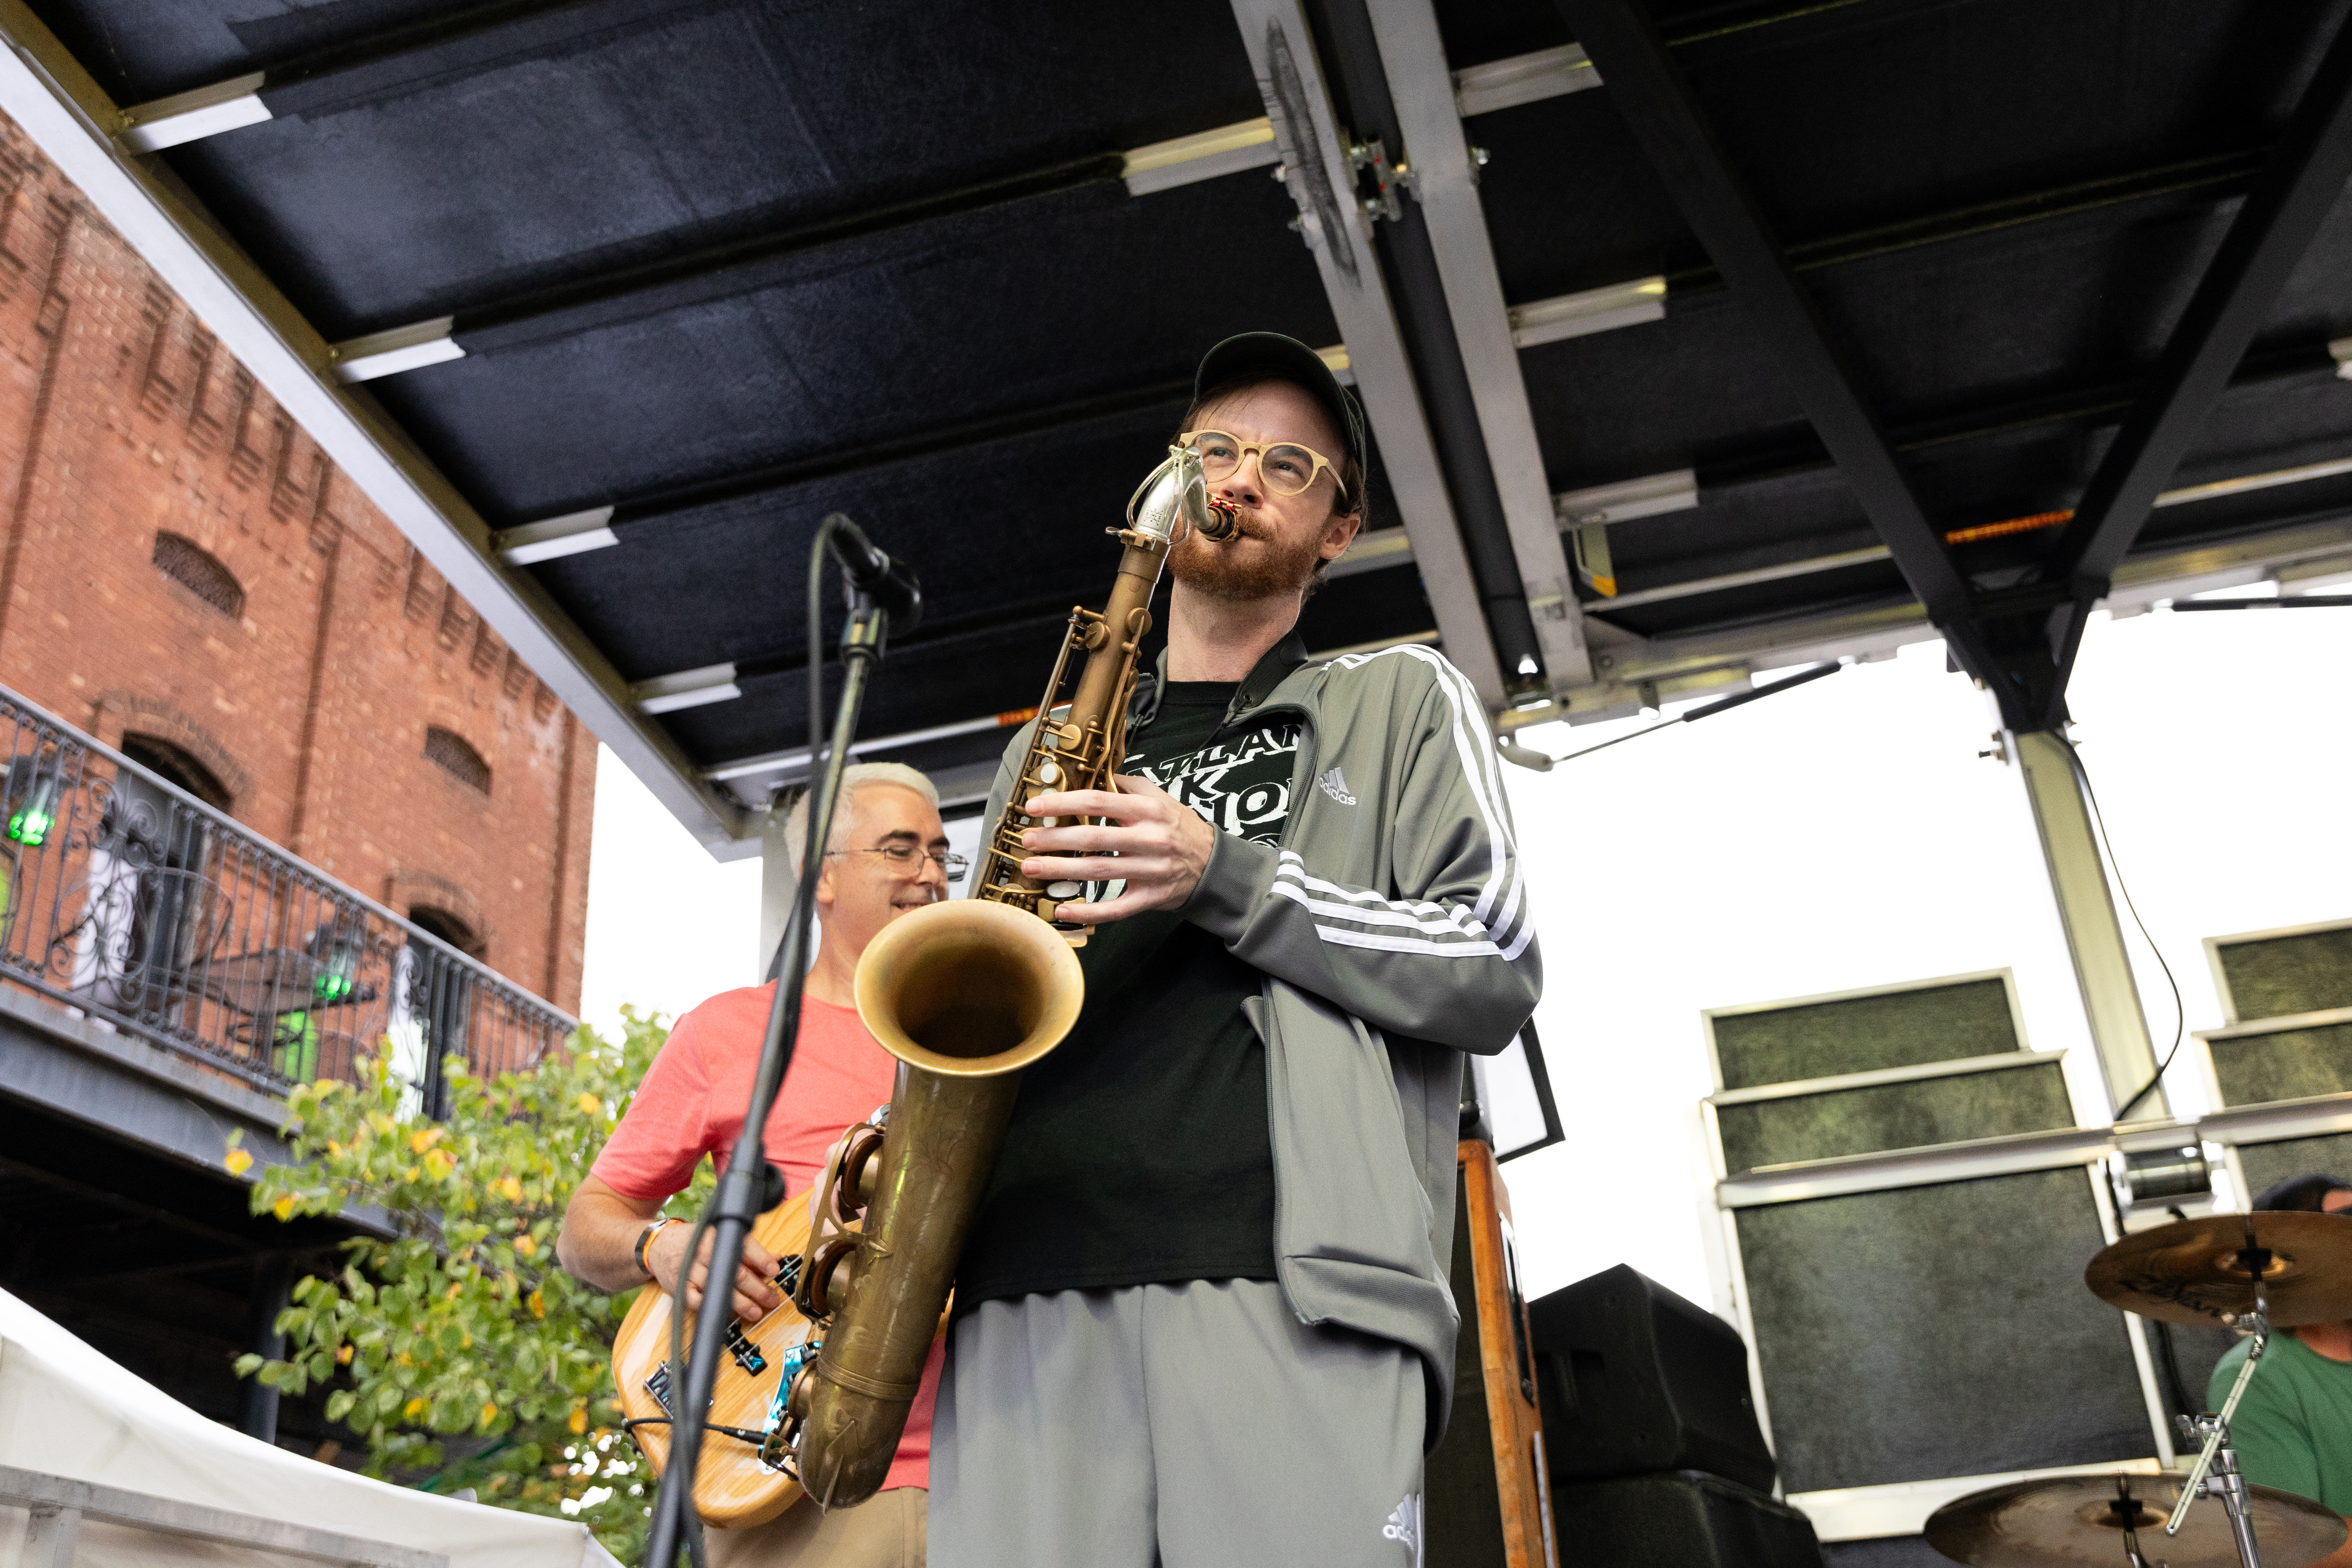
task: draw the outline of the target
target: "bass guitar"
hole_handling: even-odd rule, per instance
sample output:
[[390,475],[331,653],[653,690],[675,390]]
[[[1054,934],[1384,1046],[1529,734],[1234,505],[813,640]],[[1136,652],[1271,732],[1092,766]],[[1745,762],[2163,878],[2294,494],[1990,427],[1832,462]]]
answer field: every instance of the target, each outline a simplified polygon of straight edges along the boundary
[[[802,1368],[817,1349],[814,1326],[792,1303],[811,1223],[805,1191],[759,1217],[750,1239],[782,1261],[774,1280],[784,1300],[754,1325],[730,1322],[710,1405],[692,1493],[695,1507],[705,1523],[727,1529],[745,1528],[772,1520],[799,1500],[803,1491],[791,1468],[791,1455],[778,1436],[788,1392]],[[671,1444],[670,1425],[677,1400],[668,1361],[673,1299],[656,1284],[642,1288],[617,1331],[613,1352],[614,1373],[627,1431],[657,1475],[665,1469]],[[686,1314],[684,1343],[692,1345],[697,1313]]]

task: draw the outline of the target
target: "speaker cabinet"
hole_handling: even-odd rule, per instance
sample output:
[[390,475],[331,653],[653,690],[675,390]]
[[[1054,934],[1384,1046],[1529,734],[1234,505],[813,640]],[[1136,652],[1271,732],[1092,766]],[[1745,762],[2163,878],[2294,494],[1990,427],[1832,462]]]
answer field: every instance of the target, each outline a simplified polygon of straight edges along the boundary
[[1553,1500],[1561,1535],[1574,1543],[1574,1562],[1593,1568],[1823,1568],[1822,1551],[1806,1515],[1761,1493],[1712,1475],[1684,1471],[1557,1485]]
[[2352,1133],[2335,1133],[2238,1145],[2236,1149],[2248,1188],[2247,1198],[2250,1203],[2282,1180],[2310,1173],[2325,1173],[2352,1183]]
[[1891,1082],[1832,1080],[1816,1091],[1760,1098],[1717,1097],[1715,1115],[1726,1171],[1928,1145],[2074,1126],[2074,1116],[2058,1058],[2013,1052],[1968,1065],[1996,1064],[2001,1070],[1969,1070]]
[[1719,1089],[1727,1091],[2015,1052],[2022,1044],[2012,990],[2005,973],[1956,976],[1839,996],[1707,1010],[1704,1016]]
[[2316,1097],[2352,1089],[2352,1021],[2298,1026],[2292,1023],[2262,1022],[2203,1033],[2224,1105],[2240,1106]]
[[2352,1006],[2352,921],[2209,939],[2206,943],[2230,1022],[2235,1024]]
[[2152,1423],[2123,1316],[2083,1288],[2083,1268],[2105,1244],[2092,1173],[2075,1165],[1738,1208],[1738,1242],[1777,1459],[1790,1494],[2145,1458],[2154,1450]]
[[1525,1305],[1518,1278],[1507,1194],[1492,1148],[1483,1141],[1465,1140],[1458,1146],[1455,1241],[1449,1272],[1463,1327],[1457,1343],[1454,1394],[1446,1436],[1427,1461],[1424,1568],[1559,1568],[1559,1554],[1549,1500],[1543,1430]]
[[1528,1310],[1554,1486],[1575,1480],[1674,1470],[1706,1470],[1761,1492],[1772,1486],[1776,1468],[1753,1409],[1746,1344],[1729,1324],[1622,1264],[1538,1300]]

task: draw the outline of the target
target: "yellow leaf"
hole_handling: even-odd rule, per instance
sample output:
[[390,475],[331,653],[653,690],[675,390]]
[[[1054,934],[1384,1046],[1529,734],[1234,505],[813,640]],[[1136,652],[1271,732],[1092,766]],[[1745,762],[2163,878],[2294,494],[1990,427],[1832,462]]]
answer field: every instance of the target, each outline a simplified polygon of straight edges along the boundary
[[449,1287],[446,1295],[447,1299],[454,1300],[461,1293],[462,1286],[462,1281],[453,1281]]
[[487,1427],[498,1415],[498,1408],[494,1403],[486,1402],[481,1408],[478,1419],[480,1426]]
[[428,1407],[428,1402],[421,1396],[412,1398],[404,1408],[403,1414],[404,1418],[412,1420],[422,1418]]
[[541,1291],[534,1289],[528,1298],[528,1302],[535,1319],[543,1319],[545,1315],[544,1302]]
[[538,1249],[536,1241],[530,1234],[524,1234],[517,1237],[514,1245],[518,1254],[526,1258],[534,1256]]
[[292,1194],[286,1194],[277,1198],[271,1205],[274,1215],[280,1221],[286,1221],[291,1218],[296,1206],[296,1198]]
[[413,1152],[422,1154],[433,1148],[443,1136],[444,1129],[436,1128],[419,1131],[412,1134],[409,1141]]
[[572,1412],[568,1423],[569,1429],[574,1436],[585,1433],[587,1423],[587,1414],[584,1405],[576,1405]]
[[339,1349],[336,1355],[336,1360],[339,1364],[349,1365],[353,1356],[353,1347],[348,1343]]
[[254,1164],[254,1156],[247,1151],[238,1147],[230,1151],[224,1160],[226,1168],[232,1175],[241,1175]]
[[435,1149],[426,1153],[423,1164],[425,1171],[436,1181],[446,1180],[453,1171],[456,1163],[454,1156],[446,1150]]
[[498,1190],[509,1203],[520,1203],[522,1199],[522,1190],[519,1180],[510,1175],[502,1179],[499,1184]]
[[591,1093],[583,1092],[578,1096],[577,1103],[583,1113],[593,1116],[601,1113],[602,1102],[598,1097]]

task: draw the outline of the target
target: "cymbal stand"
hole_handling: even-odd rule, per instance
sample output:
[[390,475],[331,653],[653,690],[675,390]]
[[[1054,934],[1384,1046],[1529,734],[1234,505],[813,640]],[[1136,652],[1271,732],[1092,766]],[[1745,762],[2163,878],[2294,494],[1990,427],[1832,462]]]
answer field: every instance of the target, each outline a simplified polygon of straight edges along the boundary
[[2255,1283],[2254,1309],[2237,1317],[2235,1326],[2252,1331],[2252,1341],[2249,1354],[2220,1414],[2182,1419],[2184,1436],[2203,1433],[2205,1441],[2165,1528],[2167,1536],[2177,1536],[2191,1503],[2200,1496],[2217,1496],[2227,1511],[2243,1568],[2261,1568],[2261,1559],[2252,1527],[2251,1500],[2228,1435],[2231,1421],[2266,1347],[2269,1331],[2266,1298],[2261,1284],[2272,1258],[2269,1249],[2251,1247],[2240,1254]]
[[2128,1478],[2117,1475],[2116,1481],[2117,1495],[2108,1504],[2114,1521],[2121,1528],[2127,1568],[2151,1568],[2139,1549],[2136,1526],[2141,1516],[2142,1503],[2132,1495]]

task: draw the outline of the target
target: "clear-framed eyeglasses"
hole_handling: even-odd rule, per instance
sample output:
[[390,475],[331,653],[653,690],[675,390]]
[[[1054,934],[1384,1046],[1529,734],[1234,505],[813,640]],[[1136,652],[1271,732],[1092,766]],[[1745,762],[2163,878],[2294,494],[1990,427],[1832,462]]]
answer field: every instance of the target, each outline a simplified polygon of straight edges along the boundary
[[1342,501],[1345,498],[1345,486],[1339,482],[1338,467],[1320,454],[1303,445],[1286,442],[1266,443],[1246,442],[1222,431],[1203,430],[1181,433],[1179,443],[1194,448],[1200,455],[1203,479],[1212,484],[1220,483],[1238,471],[1252,454],[1256,454],[1261,482],[1276,495],[1289,496],[1304,493],[1326,470],[1331,472]]
[[883,858],[894,874],[902,877],[920,876],[920,862],[926,858],[939,866],[950,882],[961,879],[970,867],[967,858],[956,852],[931,852],[903,843],[866,848],[826,851],[827,858],[854,854],[874,854]]

